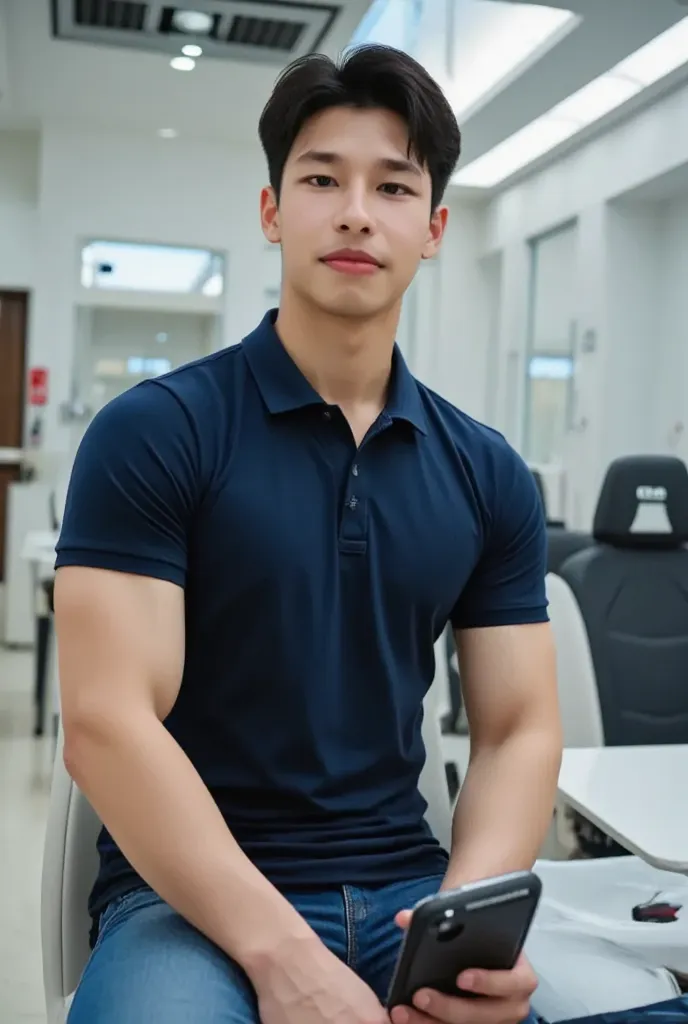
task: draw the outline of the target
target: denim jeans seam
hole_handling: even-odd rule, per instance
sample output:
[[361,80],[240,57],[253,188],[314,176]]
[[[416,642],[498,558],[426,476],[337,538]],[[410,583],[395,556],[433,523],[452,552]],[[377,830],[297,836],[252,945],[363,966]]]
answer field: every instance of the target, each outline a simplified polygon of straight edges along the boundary
[[358,957],[355,914],[351,893],[347,885],[343,885],[342,890],[344,910],[347,944],[346,960],[347,964],[351,969],[355,970],[356,968]]

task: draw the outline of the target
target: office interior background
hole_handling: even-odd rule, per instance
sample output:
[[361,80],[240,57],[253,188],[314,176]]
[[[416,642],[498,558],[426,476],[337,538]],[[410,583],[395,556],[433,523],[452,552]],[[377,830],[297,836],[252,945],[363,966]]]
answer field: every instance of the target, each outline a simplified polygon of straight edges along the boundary
[[[542,477],[549,517],[589,533],[602,481],[611,461],[626,455],[688,455],[688,5],[685,0],[549,0],[545,6],[516,0],[296,0],[288,6],[244,0],[189,0],[189,4],[114,0],[0,0],[0,887],[0,1023],[46,1021],[41,970],[40,879],[53,752],[52,725],[34,737],[38,578],[26,548],[28,533],[49,534],[56,526],[74,452],[94,413],[110,399],[136,382],[240,340],[279,297],[280,253],[266,244],[258,223],[258,194],[267,177],[255,126],[280,67],[312,48],[336,54],[352,42],[383,41],[409,50],[441,82],[457,113],[464,135],[464,154],[447,194],[449,228],[439,257],[422,265],[405,301],[398,341],[415,376],[472,415],[498,428]],[[444,653],[437,647],[441,711],[450,708]]]

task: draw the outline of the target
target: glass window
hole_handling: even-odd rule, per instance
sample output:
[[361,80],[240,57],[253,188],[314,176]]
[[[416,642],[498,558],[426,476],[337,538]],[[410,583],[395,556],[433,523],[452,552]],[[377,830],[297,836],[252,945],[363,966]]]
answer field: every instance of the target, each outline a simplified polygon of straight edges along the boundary
[[95,240],[83,247],[81,255],[81,284],[86,288],[204,295],[208,297],[221,296],[224,288],[224,260],[221,254],[209,250],[148,244]]
[[541,465],[556,463],[561,460],[566,435],[571,419],[575,370],[576,336],[577,226],[573,225],[532,241],[531,248],[529,331],[526,359],[524,454],[530,462]]

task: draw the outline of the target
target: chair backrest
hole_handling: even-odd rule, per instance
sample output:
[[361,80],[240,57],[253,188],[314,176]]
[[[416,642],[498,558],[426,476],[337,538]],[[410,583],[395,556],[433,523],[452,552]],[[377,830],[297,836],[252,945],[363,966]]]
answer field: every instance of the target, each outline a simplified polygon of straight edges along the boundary
[[564,747],[597,747],[605,745],[597,686],[585,625],[578,606],[567,583],[557,574],[549,573],[546,578],[546,588],[549,605],[548,609],[556,647],[558,691],[564,742]]
[[561,565],[570,555],[592,543],[592,536],[583,532],[567,529],[563,521],[554,520],[550,517],[547,502],[544,480],[541,472],[531,466],[531,472],[542,504],[546,519],[548,544],[547,559],[547,573],[557,573]]
[[569,557],[559,568],[560,583],[556,585],[556,605],[550,609],[558,644],[562,643],[561,660],[567,657],[570,665],[588,666],[596,683],[603,736],[605,745],[688,743],[688,554],[688,470],[678,458],[645,456],[620,459],[610,465],[603,485],[593,525],[594,544]]
[[42,947],[44,984],[49,1024],[57,1024],[65,1019],[65,999],[74,992],[89,955],[90,920],[87,907],[89,894],[97,873],[98,861],[96,842],[101,825],[91,806],[72,781],[63,763],[63,738],[61,727],[58,736],[52,783],[43,862],[41,910]]
[[[91,806],[67,773],[63,760],[63,734],[60,726],[54,765],[44,852],[42,880],[41,921],[44,986],[49,1024],[63,1024],[65,1017],[65,1000],[75,991],[89,955],[90,918],[88,914],[88,898],[98,870],[97,840],[101,824]],[[444,847],[449,850],[451,838],[451,806],[442,754],[437,687],[433,685],[426,699],[423,726],[423,736],[426,748],[426,760],[419,785],[428,804],[427,819],[433,832]]]
[[548,523],[547,528],[547,573],[559,573],[562,566],[570,556],[592,545],[594,540],[591,534],[579,531],[569,530],[565,526]]
[[435,836],[446,850],[450,850],[452,810],[442,748],[442,741],[437,680],[431,688],[425,700],[423,726],[423,736],[426,752],[425,764],[419,780],[420,789],[428,805],[426,818]]

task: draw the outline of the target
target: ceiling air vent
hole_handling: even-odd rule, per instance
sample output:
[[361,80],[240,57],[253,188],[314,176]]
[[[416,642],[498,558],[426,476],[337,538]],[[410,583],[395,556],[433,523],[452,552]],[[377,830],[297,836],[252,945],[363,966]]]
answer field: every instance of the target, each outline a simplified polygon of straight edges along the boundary
[[74,0],[74,21],[76,25],[85,27],[114,29],[126,31],[141,31],[144,27],[147,4],[128,0]]
[[289,53],[296,47],[300,38],[307,28],[307,24],[302,21],[290,21],[252,17],[238,16],[233,18],[227,39],[230,43],[263,47],[279,50]]
[[309,0],[191,0],[170,4],[162,0],[139,2],[132,0],[52,0],[54,16],[54,34],[57,38],[97,45],[108,45],[176,55],[185,41],[202,45],[204,57],[280,64],[323,48],[325,43],[336,44],[338,49],[346,45],[356,25],[369,6],[371,0],[341,0],[329,2]]

